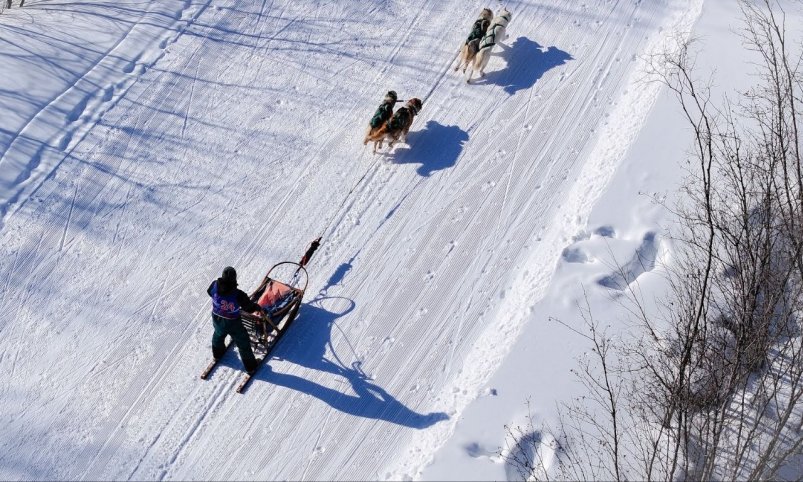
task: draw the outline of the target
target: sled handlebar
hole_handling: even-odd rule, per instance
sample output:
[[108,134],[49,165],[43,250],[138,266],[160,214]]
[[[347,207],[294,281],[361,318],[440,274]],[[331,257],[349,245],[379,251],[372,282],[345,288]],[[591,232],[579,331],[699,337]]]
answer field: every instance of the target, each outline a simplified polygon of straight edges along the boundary
[[321,236],[312,242],[300,261],[299,264],[301,267],[305,267],[307,263],[308,263],[315,252],[319,247],[321,243]]

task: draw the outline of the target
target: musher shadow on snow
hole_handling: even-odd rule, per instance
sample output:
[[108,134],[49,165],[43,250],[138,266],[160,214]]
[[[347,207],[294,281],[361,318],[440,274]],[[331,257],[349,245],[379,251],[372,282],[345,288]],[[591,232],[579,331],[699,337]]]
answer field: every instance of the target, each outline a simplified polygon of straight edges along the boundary
[[574,58],[570,54],[554,46],[546,48],[536,42],[525,37],[519,37],[508,47],[499,44],[502,51],[494,56],[503,58],[508,67],[486,73],[484,77],[472,81],[472,84],[489,84],[502,86],[505,92],[512,95],[521,90],[532,88],[545,73],[554,68],[563,65]]
[[[337,319],[353,311],[355,304],[348,298],[323,296],[303,305],[298,318],[288,334],[277,347],[273,358],[285,360],[307,368],[344,378],[355,395],[345,390],[333,389],[298,376],[273,371],[269,362],[258,372],[256,379],[272,384],[281,386],[307,394],[320,400],[341,412],[359,417],[381,420],[416,429],[423,429],[449,418],[447,414],[440,412],[422,414],[411,410],[371,380],[364,372],[353,347],[337,324]],[[350,350],[350,356],[354,361],[347,364],[335,350],[332,341],[332,329],[339,330]],[[324,304],[337,307],[336,311],[330,311],[324,308]]]
[[446,126],[430,119],[423,130],[411,131],[408,136],[408,147],[397,148],[393,153],[393,162],[397,164],[411,164],[418,163],[422,165],[417,168],[417,173],[422,176],[428,177],[437,171],[453,167],[456,163],[469,137],[466,131],[455,125]]
[[319,293],[324,294],[331,288],[341,284],[345,277],[351,270],[353,267],[353,263],[359,253],[359,252],[346,262],[339,265],[327,281],[325,285]]

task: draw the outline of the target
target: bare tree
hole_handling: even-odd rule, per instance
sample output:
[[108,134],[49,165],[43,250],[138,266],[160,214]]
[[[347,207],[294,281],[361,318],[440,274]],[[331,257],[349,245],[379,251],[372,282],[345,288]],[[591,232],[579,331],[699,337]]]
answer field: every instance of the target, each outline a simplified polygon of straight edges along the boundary
[[758,54],[760,81],[754,88],[736,98],[713,102],[708,84],[699,81],[688,42],[676,52],[653,59],[661,64],[662,81],[675,93],[695,137],[681,204],[677,205],[676,260],[668,275],[670,288],[660,313],[649,313],[640,306],[632,310],[638,330],[634,337],[613,342],[590,317],[585,319],[594,359],[581,361],[578,377],[586,384],[589,395],[564,407],[565,421],[560,427],[562,458],[558,475],[562,478],[651,479],[770,479],[803,477],[803,471],[793,465],[803,460],[803,253],[803,179],[799,104],[803,96],[800,47],[789,44],[782,9],[771,0],[740,2],[744,18],[743,36],[746,48]]

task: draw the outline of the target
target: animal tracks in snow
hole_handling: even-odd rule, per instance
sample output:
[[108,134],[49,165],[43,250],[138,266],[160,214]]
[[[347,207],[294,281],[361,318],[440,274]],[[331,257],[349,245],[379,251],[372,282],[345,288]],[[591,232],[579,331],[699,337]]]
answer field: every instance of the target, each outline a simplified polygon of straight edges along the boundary
[[588,284],[595,284],[612,290],[623,291],[641,276],[655,269],[658,262],[661,245],[660,236],[653,231],[648,230],[635,235],[626,234],[621,236],[613,226],[604,225],[595,228],[590,232],[584,231],[575,236],[572,243],[563,250],[561,257],[564,267],[575,266],[571,269],[581,270],[585,273],[582,277],[589,280]]
[[[51,90],[43,89],[40,95],[51,96],[50,101],[30,102],[31,106],[40,106],[38,111],[21,111],[16,114],[22,121],[17,125],[6,125],[10,132],[17,132],[11,139],[5,152],[0,151],[0,161],[7,179],[13,180],[9,189],[0,196],[0,216],[5,216],[11,206],[21,204],[52,171],[69,155],[72,150],[145,72],[164,56],[167,46],[177,39],[203,9],[189,1],[180,2],[173,0],[152,4],[133,18],[127,30],[118,37],[110,36],[92,59],[73,70],[66,69],[64,82],[53,82]],[[102,25],[110,30],[119,27],[101,5],[92,7],[95,15],[111,23]],[[36,68],[34,63],[24,68]],[[20,64],[12,68],[23,69]]]
[[616,268],[612,273],[604,277],[598,281],[600,285],[611,289],[623,291],[640,276],[645,273],[651,271],[655,268],[658,251],[658,240],[655,232],[647,232],[643,237],[641,242],[629,260],[622,264],[616,263]]

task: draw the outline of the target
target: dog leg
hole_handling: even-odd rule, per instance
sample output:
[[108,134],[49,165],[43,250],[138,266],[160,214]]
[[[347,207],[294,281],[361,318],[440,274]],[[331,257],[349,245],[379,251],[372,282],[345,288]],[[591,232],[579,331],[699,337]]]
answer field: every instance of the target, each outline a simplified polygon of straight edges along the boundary
[[458,58],[457,63],[454,69],[455,72],[459,70],[463,65],[464,60],[461,55],[461,57]]
[[401,134],[401,132],[396,132],[395,134],[389,137],[389,141],[388,150],[392,149],[394,145],[398,142]]
[[482,78],[485,74],[484,70],[486,66],[487,62],[486,63],[485,58],[483,58],[476,67],[477,69],[478,77]]
[[367,145],[368,142],[372,140],[373,134],[375,133],[373,128],[369,126],[366,132],[365,137],[363,143],[363,145]]

